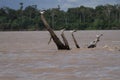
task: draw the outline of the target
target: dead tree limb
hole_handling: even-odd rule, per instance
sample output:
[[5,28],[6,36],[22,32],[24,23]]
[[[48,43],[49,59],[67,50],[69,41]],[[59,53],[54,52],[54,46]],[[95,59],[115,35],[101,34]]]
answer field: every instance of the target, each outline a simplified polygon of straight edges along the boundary
[[65,29],[61,30],[61,36],[63,40],[64,44],[69,51],[70,49],[69,44],[64,34]]
[[92,48],[96,47],[97,43],[100,41],[100,37],[104,35],[102,34],[98,35],[96,35],[96,39],[90,43],[90,46],[89,44],[88,48]]
[[43,22],[45,26],[45,27],[49,32],[52,38],[58,49],[59,50],[69,50],[68,47],[65,46],[60,40],[54,32],[52,28],[50,27],[45,18],[43,14],[44,14],[44,11],[39,12],[41,13],[41,19]]
[[73,33],[77,31],[76,30],[72,30],[74,31],[71,31],[71,34],[76,47],[79,48],[80,48],[75,38]]
[[50,38],[48,42],[48,46],[49,45],[52,39],[51,35]]
[[89,48],[95,48],[96,46],[96,42],[94,41],[92,41],[88,47]]

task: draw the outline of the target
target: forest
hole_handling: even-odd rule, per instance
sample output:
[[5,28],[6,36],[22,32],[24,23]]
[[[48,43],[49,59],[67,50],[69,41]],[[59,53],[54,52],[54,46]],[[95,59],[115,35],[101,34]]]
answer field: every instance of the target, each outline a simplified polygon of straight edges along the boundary
[[[120,4],[110,5],[111,4],[108,4],[104,5],[99,5],[94,8],[82,6],[72,8],[68,8],[68,10],[67,11],[61,10],[59,4],[57,8],[46,9],[45,12],[45,17],[48,22],[53,29],[55,30],[59,30],[65,28],[66,30],[70,30],[74,29],[79,30],[119,30],[120,28]],[[8,7],[4,7],[0,8],[0,31],[32,31],[45,30],[45,28],[43,23],[40,17],[40,9],[37,8],[37,5],[29,5],[31,6],[24,7],[24,3],[20,3],[20,8],[16,10]]]

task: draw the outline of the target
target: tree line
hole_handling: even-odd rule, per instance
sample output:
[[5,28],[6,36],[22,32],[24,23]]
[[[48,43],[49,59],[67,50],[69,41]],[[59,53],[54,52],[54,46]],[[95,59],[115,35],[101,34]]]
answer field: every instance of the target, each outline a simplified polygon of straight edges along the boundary
[[[120,29],[120,4],[110,5],[111,4],[108,4],[104,5],[99,5],[94,8],[82,6],[73,8],[68,8],[68,10],[66,11],[61,10],[59,5],[58,8],[54,8],[45,10],[45,15],[46,19],[51,27],[55,30],[59,30],[64,28],[68,30],[74,29],[79,30],[103,30]],[[0,31],[21,31],[25,30],[29,31],[38,30],[45,30],[44,25],[40,17],[40,15],[39,11],[40,11],[37,7],[37,5],[31,5],[24,8],[24,4],[22,3],[20,3],[20,7],[18,10],[12,9],[8,7],[4,7],[0,8]]]

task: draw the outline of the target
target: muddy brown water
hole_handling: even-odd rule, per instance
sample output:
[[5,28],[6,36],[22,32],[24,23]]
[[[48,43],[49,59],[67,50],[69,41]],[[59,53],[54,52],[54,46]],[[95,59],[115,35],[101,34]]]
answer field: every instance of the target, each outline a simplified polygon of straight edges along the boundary
[[[116,30],[114,31],[111,30],[107,31],[79,31],[75,33],[75,36],[81,48],[80,49],[76,49],[73,41],[69,31],[65,31],[65,37],[66,35],[68,41],[71,48],[71,50],[60,50],[58,51],[53,41],[48,45],[49,35],[50,34],[46,31],[32,31],[24,32],[26,31],[20,32],[0,32],[0,80],[120,80],[120,30]],[[103,35],[101,38],[99,43],[98,43],[96,48],[92,49],[88,49],[86,48],[89,43],[93,40],[94,40],[96,36],[94,35],[102,33]],[[61,39],[59,31],[56,31],[56,33]]]

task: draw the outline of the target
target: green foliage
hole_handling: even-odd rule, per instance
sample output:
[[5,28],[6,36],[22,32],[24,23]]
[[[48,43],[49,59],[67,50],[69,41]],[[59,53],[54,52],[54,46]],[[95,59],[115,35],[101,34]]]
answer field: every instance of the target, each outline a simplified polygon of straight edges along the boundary
[[[95,10],[94,8],[86,7],[82,6],[74,8],[69,8],[66,12],[59,9],[60,8],[55,8],[46,10],[45,15],[46,18],[48,22],[53,29],[58,30],[65,28],[68,30],[74,29],[83,30],[96,30],[113,29],[120,29],[120,4],[112,5],[106,4],[108,5],[102,5],[96,6]],[[0,29],[1,31],[12,30],[44,30],[44,25],[40,18],[39,10],[38,10],[36,5],[28,6],[25,8],[23,8],[24,3],[20,3],[20,9],[16,10],[12,9],[8,7],[6,7],[0,8]]]

